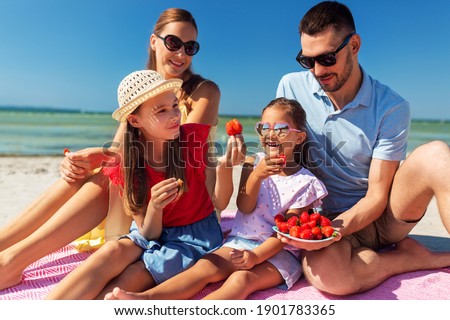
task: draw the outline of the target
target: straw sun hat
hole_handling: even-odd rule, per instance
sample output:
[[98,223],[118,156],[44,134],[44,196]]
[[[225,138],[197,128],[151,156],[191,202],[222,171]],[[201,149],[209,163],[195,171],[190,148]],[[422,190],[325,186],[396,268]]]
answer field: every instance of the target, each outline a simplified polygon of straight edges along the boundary
[[173,79],[165,80],[158,72],[151,70],[139,70],[141,71],[136,71],[126,76],[119,85],[118,90],[118,96],[119,108],[113,112],[112,117],[116,120],[123,122],[126,121],[127,116],[133,112],[137,107],[147,100],[166,91],[176,91],[182,86],[182,79]]

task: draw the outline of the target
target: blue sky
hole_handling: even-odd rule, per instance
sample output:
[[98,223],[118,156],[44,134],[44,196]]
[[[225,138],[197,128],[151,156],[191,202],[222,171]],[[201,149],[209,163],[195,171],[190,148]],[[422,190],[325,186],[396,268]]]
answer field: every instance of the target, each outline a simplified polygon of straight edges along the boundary
[[[190,1],[146,0],[0,0],[0,105],[40,106],[101,111],[112,111],[117,107],[116,92],[120,80],[131,71],[145,68],[149,35],[160,13],[168,7],[182,7],[192,12],[198,24],[201,47],[193,62],[194,70],[217,83],[222,91],[220,114],[259,115],[261,108],[274,98],[278,81],[285,73],[303,70],[294,59],[300,48],[298,25],[303,13],[320,1],[297,0],[270,1],[250,0],[194,0]],[[447,78],[450,73],[450,43],[448,36],[450,29],[450,2],[446,0],[349,0],[342,1],[353,11],[358,32],[362,38],[362,47],[359,57],[361,66],[375,78],[391,87],[410,102],[413,119],[450,119],[450,105],[447,94],[450,90],[450,86]]]

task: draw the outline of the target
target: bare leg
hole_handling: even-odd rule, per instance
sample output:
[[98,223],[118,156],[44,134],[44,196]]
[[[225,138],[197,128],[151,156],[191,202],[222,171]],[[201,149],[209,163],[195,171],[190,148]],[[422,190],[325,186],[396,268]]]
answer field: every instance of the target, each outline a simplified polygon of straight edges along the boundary
[[110,281],[119,275],[131,264],[138,260],[142,253],[142,249],[136,245],[129,239],[123,239],[116,241],[109,241],[74,270],[65,277],[45,299],[69,299],[73,300],[86,299],[94,299],[104,288]]
[[306,278],[310,283],[320,290],[337,295],[345,295],[368,290],[375,287],[391,276],[402,273],[428,269],[436,269],[450,265],[450,253],[435,253],[430,251],[414,239],[407,237],[396,245],[395,250],[389,250],[381,252],[376,252],[367,248],[352,249],[351,244],[345,238],[328,247],[318,251],[305,252],[303,260],[303,271]]
[[284,282],[284,280],[278,270],[270,263],[266,261],[254,267],[250,270],[238,270],[231,274],[222,286],[222,287],[211,293],[202,299],[209,300],[244,300],[251,294],[259,290],[262,290],[274,287]]
[[420,146],[412,152],[400,167],[394,178],[390,200],[390,205],[394,216],[398,219],[408,221],[420,219],[427,208],[433,196],[435,195],[440,215],[446,229],[450,234],[450,148],[446,143],[437,141]]
[[81,189],[74,195],[52,215],[50,219],[28,236],[10,247],[0,252],[0,271],[2,275],[0,279],[0,290],[20,283],[23,270],[31,263],[56,250],[69,243],[98,225],[106,216],[108,211],[108,187],[109,183],[108,178],[101,174],[97,174],[81,187]]
[[86,181],[78,181],[70,184],[65,181],[60,179],[51,186],[39,197],[28,206],[23,212],[18,215],[9,223],[0,229],[0,252],[28,236],[49,220],[54,213],[78,191]]
[[105,299],[106,294],[114,290],[114,288],[119,287],[126,291],[141,292],[149,289],[155,287],[156,283],[152,276],[146,268],[144,262],[139,259],[134,263],[130,265],[117,277],[108,283],[95,299],[100,300]]
[[105,299],[112,300],[116,299],[125,300],[138,299],[161,300],[166,300],[189,299],[202,290],[207,284],[220,281],[227,278],[234,270],[234,265],[230,262],[229,253],[232,249],[226,247],[222,247],[214,252],[206,255],[198,261],[195,265],[170,279],[169,279],[153,288],[141,293],[126,292],[126,291],[116,288],[110,293],[105,296]]
[[[405,238],[398,242],[394,250],[379,253],[367,248],[352,249],[350,243],[344,239],[323,250],[312,252],[306,252],[303,262],[304,274],[311,283],[321,290],[336,294],[348,294],[367,290],[376,286],[389,277],[401,273],[427,269],[435,269],[450,266],[450,252],[432,252],[416,241],[410,238]],[[436,197],[442,221],[450,233],[450,170],[450,150],[448,144],[441,142],[433,142],[419,147],[413,151],[400,167],[394,178],[389,201],[390,210],[397,219],[407,221],[416,221],[420,219],[426,210],[433,196]],[[333,261],[332,265],[329,261]]]

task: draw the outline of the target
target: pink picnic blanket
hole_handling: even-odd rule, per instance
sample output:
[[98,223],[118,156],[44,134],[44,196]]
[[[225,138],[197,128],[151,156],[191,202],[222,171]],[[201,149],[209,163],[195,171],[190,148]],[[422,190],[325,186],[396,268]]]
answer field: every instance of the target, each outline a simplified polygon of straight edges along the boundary
[[[270,299],[275,300],[401,300],[450,300],[450,267],[444,269],[414,272],[398,275],[390,278],[377,287],[366,292],[343,297],[324,294],[307,283],[303,276],[289,291],[274,288],[254,293],[247,299],[258,300]],[[0,300],[16,300],[20,299],[35,300],[43,299],[61,279],[89,256],[89,252],[80,253],[70,244],[45,257],[30,265],[25,271],[20,285],[0,291]],[[234,212],[226,210],[222,214],[222,230],[230,230]],[[210,284],[193,298],[200,299],[220,287],[220,283]]]

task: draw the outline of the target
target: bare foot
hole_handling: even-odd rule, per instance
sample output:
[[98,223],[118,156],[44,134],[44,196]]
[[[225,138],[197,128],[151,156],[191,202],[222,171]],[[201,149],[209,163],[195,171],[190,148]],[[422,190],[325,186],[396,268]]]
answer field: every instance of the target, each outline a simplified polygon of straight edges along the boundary
[[17,268],[12,261],[12,260],[4,256],[3,251],[0,255],[0,271],[1,275],[0,280],[0,290],[15,286],[21,283],[22,277],[23,269]]
[[416,240],[410,237],[405,238],[396,244],[396,250],[412,258],[408,260],[414,265],[411,265],[412,269],[414,270],[437,269],[450,266],[450,252],[434,252],[430,250],[422,244]]
[[127,292],[117,287],[115,288],[114,288],[112,292],[106,294],[104,299],[107,300],[146,300],[145,295],[141,294],[143,293],[137,293]]

